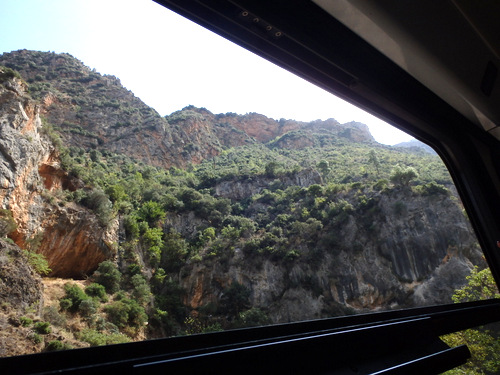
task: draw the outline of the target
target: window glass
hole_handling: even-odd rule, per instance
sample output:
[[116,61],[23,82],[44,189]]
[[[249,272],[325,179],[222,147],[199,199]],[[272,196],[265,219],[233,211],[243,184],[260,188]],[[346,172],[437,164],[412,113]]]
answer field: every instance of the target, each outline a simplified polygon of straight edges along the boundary
[[12,21],[46,14],[48,28],[7,41],[0,57],[0,111],[4,156],[0,172],[2,192],[0,264],[2,273],[0,318],[2,323],[0,356],[17,355],[42,351],[109,344],[387,310],[460,302],[465,298],[481,299],[493,297],[465,289],[476,277],[488,277],[485,260],[446,167],[432,149],[313,86],[150,2],[108,3],[56,2],[51,6],[18,9],[15,1],[7,1]]

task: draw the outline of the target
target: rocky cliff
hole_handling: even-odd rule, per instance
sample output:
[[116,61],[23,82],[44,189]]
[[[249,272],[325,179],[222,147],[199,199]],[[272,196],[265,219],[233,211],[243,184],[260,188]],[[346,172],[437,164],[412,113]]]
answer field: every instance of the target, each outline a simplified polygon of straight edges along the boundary
[[[449,303],[451,294],[460,286],[474,264],[483,264],[481,253],[466,221],[458,218],[463,217],[460,207],[448,196],[415,196],[409,191],[402,190],[383,194],[375,193],[367,198],[372,202],[368,208],[362,208],[356,205],[345,214],[322,227],[313,243],[327,243],[325,252],[314,246],[307,245],[306,232],[291,241],[299,254],[293,261],[274,260],[259,253],[248,253],[244,245],[236,246],[224,263],[213,261],[188,263],[180,272],[179,283],[187,290],[186,303],[194,309],[217,303],[232,283],[243,284],[250,292],[250,305],[267,311],[272,321],[276,323],[319,318],[348,313],[444,303]],[[339,198],[355,204],[354,194],[348,193]],[[259,207],[260,212],[271,207]]]
[[79,205],[65,206],[57,196],[76,189],[78,183],[60,168],[58,153],[50,139],[43,133],[44,129],[40,117],[41,105],[31,99],[27,93],[27,85],[20,78],[6,75],[6,71],[0,71],[3,78],[0,87],[0,175],[1,184],[0,197],[2,208],[10,211],[17,225],[16,229],[10,235],[20,247],[26,247],[27,242],[36,240],[37,250],[47,256],[54,276],[81,277],[94,271],[99,263],[113,255],[113,243],[117,241],[115,231],[111,228],[101,228],[94,213]]

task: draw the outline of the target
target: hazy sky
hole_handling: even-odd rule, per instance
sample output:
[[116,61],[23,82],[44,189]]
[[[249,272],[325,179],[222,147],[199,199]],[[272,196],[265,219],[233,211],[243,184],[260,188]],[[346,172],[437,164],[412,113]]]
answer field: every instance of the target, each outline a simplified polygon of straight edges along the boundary
[[256,112],[275,119],[283,118],[304,121],[333,118],[340,122],[357,121],[367,124],[376,140],[386,144],[393,144],[412,139],[408,135],[263,59],[164,8],[150,0],[0,0],[0,53],[23,49],[69,53],[100,73],[116,75],[123,85],[162,115],[167,115],[188,105],[206,108],[214,113],[236,112],[240,114]]

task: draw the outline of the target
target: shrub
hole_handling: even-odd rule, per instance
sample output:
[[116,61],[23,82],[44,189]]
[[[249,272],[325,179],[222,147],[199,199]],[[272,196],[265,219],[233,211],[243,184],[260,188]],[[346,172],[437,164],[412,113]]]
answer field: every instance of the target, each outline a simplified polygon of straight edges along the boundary
[[182,302],[185,293],[184,289],[175,282],[176,281],[166,279],[163,282],[161,290],[161,294],[157,294],[155,299],[156,305],[160,310],[168,311],[177,322],[182,322],[186,315],[186,309]]
[[421,195],[425,196],[440,195],[449,195],[450,191],[444,186],[436,183],[434,182],[430,182],[430,183],[423,185],[422,185],[415,187],[415,192],[416,192]]
[[154,265],[158,265],[161,257],[161,249],[163,245],[163,231],[159,228],[148,228],[145,232],[143,236],[144,241],[148,246],[148,251],[151,261]]
[[89,298],[81,301],[78,307],[78,310],[80,314],[84,317],[89,317],[96,313],[97,312],[98,304],[93,300]]
[[60,308],[63,310],[69,310],[72,308],[73,304],[71,299],[67,298],[64,298],[59,301]]
[[123,221],[127,237],[130,238],[138,238],[140,234],[140,231],[136,216],[132,215],[126,215]]
[[162,255],[161,264],[162,268],[164,268],[166,272],[177,272],[181,268],[185,261],[186,257],[188,253],[188,245],[185,240],[179,233],[175,232],[171,232],[165,236],[164,246]]
[[92,283],[85,288],[85,293],[90,296],[99,298],[102,302],[107,302],[108,299],[106,294],[106,290],[104,286],[100,284],[96,283]]
[[86,195],[87,196],[82,199],[81,203],[85,206],[91,209],[95,213],[98,218],[101,225],[106,226],[111,222],[113,215],[112,208],[112,204],[105,193],[101,190],[97,189],[94,189]]
[[389,182],[389,181],[385,179],[382,179],[378,181],[373,185],[373,189],[377,191],[381,191],[383,190],[388,186]]
[[46,351],[55,351],[62,350],[63,348],[63,344],[61,341],[57,340],[53,340],[48,343],[46,347]]
[[104,286],[106,290],[106,292],[112,294],[118,291],[119,289],[121,278],[122,276],[116,265],[110,261],[105,261],[100,263],[96,271],[93,276],[95,282]]
[[139,305],[137,301],[129,299],[122,299],[122,300],[113,302],[113,303],[105,307],[105,311],[108,315],[108,319],[119,328],[124,328],[127,326],[138,328],[142,326],[147,320],[147,316],[145,312],[143,307]]
[[142,304],[147,303],[151,296],[151,291],[149,286],[147,282],[142,275],[138,274],[132,276],[131,281],[133,288],[132,295],[138,302]]
[[[62,309],[70,310],[72,311],[76,311],[82,301],[89,298],[81,288],[77,284],[73,283],[68,283],[64,285],[65,295],[60,301],[60,305]],[[64,300],[70,300],[68,301],[61,302]]]
[[123,334],[119,333],[114,333],[108,334],[99,332],[93,329],[83,329],[76,337],[80,340],[88,343],[92,346],[98,346],[115,344],[124,343],[130,342],[130,338]]
[[57,340],[53,340],[48,343],[46,347],[46,351],[55,351],[72,349],[74,348],[69,344],[68,343],[64,343],[61,341]]
[[164,221],[166,214],[160,204],[154,201],[146,201],[141,207],[138,212],[138,215],[141,220],[148,222],[149,226],[153,227],[159,222]]
[[52,270],[50,268],[46,259],[44,255],[32,251],[24,250],[23,249],[24,255],[25,255],[27,259],[29,264],[33,267],[35,271],[41,275],[45,275],[49,274]]
[[226,313],[231,316],[236,316],[240,312],[250,307],[249,299],[250,295],[250,290],[243,285],[237,282],[233,282],[230,287],[224,290],[221,300],[222,311]]
[[238,314],[238,318],[236,322],[236,327],[246,327],[261,326],[265,325],[270,324],[270,320],[266,313],[258,308],[254,307],[250,309],[242,312]]
[[43,319],[51,323],[51,325],[62,327],[66,324],[66,319],[64,315],[60,313],[59,312],[56,306],[47,306],[43,308]]
[[413,167],[408,167],[404,168],[398,165],[391,170],[390,181],[395,185],[404,187],[409,186],[410,182],[418,177],[418,173],[416,171]]
[[34,325],[34,330],[39,334],[49,334],[51,331],[50,323],[46,322],[36,322]]
[[16,71],[10,68],[4,66],[0,66],[0,82],[3,82],[9,79],[15,78],[20,79],[22,79],[21,75]]
[[27,317],[22,316],[19,320],[20,320],[21,324],[23,327],[27,327],[31,325],[33,323],[32,319],[31,319]]
[[43,337],[36,333],[33,333],[31,337],[31,338],[35,344],[39,344],[39,343],[43,342]]
[[[445,373],[450,375],[461,374],[498,374],[500,370],[500,339],[496,330],[491,331],[482,326],[475,329],[470,329],[446,335],[440,338],[446,343],[451,346],[467,345],[471,352],[471,356],[467,363],[458,368]],[[480,271],[476,265],[471,271],[470,275],[466,277],[467,284],[461,288],[456,290],[452,298],[455,303],[459,303],[494,298],[499,298],[500,294],[490,269],[488,268]]]
[[131,276],[138,275],[136,274],[141,274],[141,267],[139,264],[135,263],[131,264],[127,267],[127,273]]
[[121,328],[128,324],[128,306],[121,299],[120,301],[116,301],[105,307],[104,310],[108,316],[108,320],[117,326]]

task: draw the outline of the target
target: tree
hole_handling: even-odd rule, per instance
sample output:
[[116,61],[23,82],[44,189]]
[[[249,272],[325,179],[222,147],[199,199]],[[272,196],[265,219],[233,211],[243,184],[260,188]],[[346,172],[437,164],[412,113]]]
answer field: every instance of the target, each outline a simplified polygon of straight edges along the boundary
[[104,286],[97,283],[93,283],[85,287],[85,292],[88,296],[95,297],[102,301],[103,302],[107,302],[107,298],[106,291]]
[[104,310],[107,314],[110,321],[118,327],[121,328],[128,326],[136,328],[139,328],[145,324],[147,320],[147,316],[145,312],[143,307],[139,305],[137,301],[129,299],[122,299],[124,300],[115,301],[105,307]]
[[238,313],[247,309],[250,307],[249,296],[250,298],[250,290],[243,285],[237,282],[233,282],[230,287],[224,290],[221,300],[221,306],[223,311],[234,318]]
[[378,176],[379,176],[380,162],[374,150],[370,150],[369,155],[369,163],[373,164],[374,167]]
[[269,162],[265,167],[265,175],[270,178],[278,176],[277,175],[279,165],[277,162],[271,161],[273,162]]
[[[481,327],[477,329],[469,329],[442,337],[443,341],[452,347],[466,344],[471,352],[471,357],[467,363],[455,369],[446,372],[447,375],[454,375],[465,374],[478,375],[496,373],[500,370],[500,337],[496,337],[489,331]],[[457,303],[495,298],[500,298],[500,293],[499,293],[494,279],[489,268],[479,271],[477,265],[467,278],[468,284],[456,291],[452,298],[455,303]]]
[[188,253],[188,245],[185,239],[178,233],[173,230],[171,232],[165,235],[165,239],[163,249],[161,263],[162,268],[164,268],[166,272],[177,272],[182,266]]
[[100,222],[103,226],[107,226],[111,221],[113,217],[112,204],[105,193],[101,189],[95,188],[82,198],[81,203],[85,206],[89,208],[94,211]]
[[147,282],[143,276],[139,274],[137,274],[131,277],[131,283],[133,286],[132,296],[141,304],[145,304],[149,302],[151,297],[151,291],[149,286]]
[[328,161],[324,160],[322,160],[317,164],[317,168],[322,175],[323,179],[327,179],[326,178],[329,174],[331,171],[331,169]]
[[147,228],[144,233],[143,238],[145,243],[148,247],[148,251],[152,264],[156,266],[159,263],[161,256],[163,244],[163,231],[159,228]]
[[166,214],[160,204],[154,201],[146,201],[141,207],[138,212],[138,217],[142,220],[147,222],[150,227],[155,227],[157,223],[158,223],[164,220],[166,216]]
[[413,167],[407,167],[405,168],[398,165],[391,171],[390,180],[394,185],[399,186],[405,187],[409,186],[410,182],[418,177],[418,173],[416,171]]

